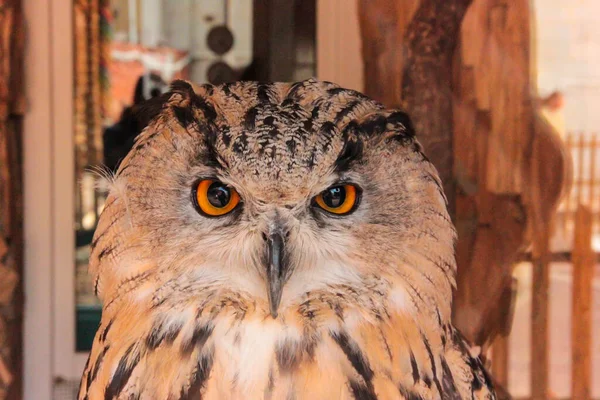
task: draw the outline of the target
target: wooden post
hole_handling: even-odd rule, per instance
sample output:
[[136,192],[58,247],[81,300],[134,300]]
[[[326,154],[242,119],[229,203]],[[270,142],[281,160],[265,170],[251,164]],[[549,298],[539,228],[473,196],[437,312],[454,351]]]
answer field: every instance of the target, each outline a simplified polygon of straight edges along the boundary
[[[568,231],[568,224],[572,219],[572,196],[573,190],[571,190],[566,196],[565,200],[564,209],[563,223],[562,225],[564,234]],[[566,139],[566,149],[571,156],[573,153],[573,132],[568,132]]]
[[24,113],[23,82],[24,31],[21,0],[0,0],[0,400],[17,400],[22,398],[22,368],[23,350],[22,346],[23,324],[23,248],[22,223],[23,219],[21,134],[22,128],[22,117]]
[[403,107],[410,112],[414,121],[418,136],[432,162],[438,170],[448,199],[448,209],[451,216],[455,216],[455,196],[456,186],[453,177],[454,158],[453,149],[454,122],[453,105],[453,68],[454,54],[460,39],[460,30],[463,18],[472,0],[422,0],[406,31],[406,60],[403,71],[402,84]]
[[598,147],[597,134],[594,132],[591,136],[591,141],[589,146],[590,152],[590,161],[588,166],[590,173],[589,180],[588,205],[593,213],[596,198],[595,194],[596,178],[595,172],[596,168],[596,154],[599,149]]
[[500,386],[505,388],[508,387],[509,357],[509,349],[508,336],[498,335],[495,340],[492,349],[492,366],[491,371],[496,381]]
[[534,239],[537,249],[533,262],[531,324],[531,332],[532,332],[530,345],[531,351],[531,400],[548,400],[548,383],[549,361],[548,353],[549,333],[548,325],[549,315],[548,297],[549,283],[550,254],[548,249],[549,237],[548,231],[542,231],[538,237]]
[[533,267],[532,290],[531,329],[532,335],[530,344],[531,348],[531,395],[534,400],[545,400],[549,398],[548,389],[549,355],[549,282],[551,263],[551,256],[549,244],[556,206],[569,184],[571,177],[570,158],[558,136],[549,131],[549,125],[537,118],[534,125],[534,134],[529,157],[527,157],[527,164],[530,169],[526,177],[527,194],[526,203],[533,247],[532,258]]
[[591,306],[592,302],[592,285],[594,274],[594,253],[591,246],[593,218],[593,213],[589,207],[580,205],[576,211],[573,259],[573,284],[572,291],[573,295],[572,314],[572,398],[580,400],[590,399],[591,384],[592,324]]
[[585,186],[585,172],[584,160],[586,151],[585,150],[585,135],[582,133],[580,133],[578,142],[576,147],[578,155],[578,163],[576,183],[577,187],[577,193],[576,204],[578,205],[582,204],[583,189]]
[[253,43],[255,54],[254,64],[257,75],[254,79],[268,81],[289,81],[293,79],[295,52],[294,34],[295,16],[294,2],[283,0],[254,1],[254,32]]
[[[548,247],[553,216],[570,177],[570,161],[562,142],[550,125],[544,123],[534,105],[535,82],[531,73],[531,21],[530,0],[359,0],[359,8],[366,93],[388,106],[404,108],[411,116],[426,152],[440,173],[449,202],[449,210],[458,229],[457,260],[458,265],[457,286],[453,306],[453,323],[473,343],[485,349],[499,333],[506,335],[510,327],[512,302],[510,295],[512,266],[524,244],[534,243],[534,289],[532,327],[537,336],[532,348],[533,364],[532,379],[535,399],[547,399],[548,289],[550,255]],[[500,383],[506,383],[506,360],[502,353],[495,362],[500,371]]]
[[365,66],[365,94],[385,103],[389,107],[402,107],[408,111],[415,125],[418,137],[430,159],[440,174],[449,203],[450,214],[454,217],[454,206],[453,151],[452,66],[462,20],[472,0],[359,0],[359,11]]

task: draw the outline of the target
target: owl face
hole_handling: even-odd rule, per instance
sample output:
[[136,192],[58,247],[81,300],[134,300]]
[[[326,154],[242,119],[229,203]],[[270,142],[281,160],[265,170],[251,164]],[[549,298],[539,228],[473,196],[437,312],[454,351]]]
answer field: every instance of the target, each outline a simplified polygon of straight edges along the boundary
[[[357,288],[370,284],[403,289],[389,297],[400,304],[418,300],[436,305],[445,315],[450,313],[450,295],[454,280],[453,231],[436,171],[423,155],[406,113],[388,110],[358,93],[327,83],[311,80],[294,84],[270,84],[242,83],[194,88],[185,82],[176,82],[171,91],[145,110],[154,118],[121,166],[95,236],[91,267],[99,294],[109,299],[124,293],[160,304],[165,301],[192,302],[209,293],[226,291],[241,294],[274,319],[302,302],[308,292],[328,291],[334,284]],[[123,282],[134,282],[130,291],[123,290]],[[138,279],[145,274],[153,279]]]

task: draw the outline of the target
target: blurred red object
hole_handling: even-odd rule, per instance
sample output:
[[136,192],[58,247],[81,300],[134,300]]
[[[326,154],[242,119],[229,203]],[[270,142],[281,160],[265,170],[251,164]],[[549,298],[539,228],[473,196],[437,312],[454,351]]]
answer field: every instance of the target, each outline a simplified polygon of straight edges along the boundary
[[113,122],[118,120],[124,108],[133,104],[133,95],[138,78],[143,74],[152,72],[161,75],[164,80],[168,82],[175,79],[189,79],[189,73],[188,52],[167,47],[148,48],[141,45],[119,42],[114,42],[110,44],[111,60],[109,65],[110,83],[110,105],[106,117]]

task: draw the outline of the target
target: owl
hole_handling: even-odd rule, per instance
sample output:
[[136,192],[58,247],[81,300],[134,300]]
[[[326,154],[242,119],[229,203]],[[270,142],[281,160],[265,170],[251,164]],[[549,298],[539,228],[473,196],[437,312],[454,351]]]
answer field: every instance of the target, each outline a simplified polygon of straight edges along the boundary
[[313,79],[296,83],[237,82],[218,86],[173,82],[171,90],[149,103],[143,111],[150,122],[117,171],[91,246],[90,268],[96,293],[103,302],[102,320],[81,381],[79,399],[307,399],[495,399],[490,377],[451,322],[451,305],[456,269],[454,253],[455,234],[437,172],[422,151],[408,115],[401,111],[389,109],[357,92]]

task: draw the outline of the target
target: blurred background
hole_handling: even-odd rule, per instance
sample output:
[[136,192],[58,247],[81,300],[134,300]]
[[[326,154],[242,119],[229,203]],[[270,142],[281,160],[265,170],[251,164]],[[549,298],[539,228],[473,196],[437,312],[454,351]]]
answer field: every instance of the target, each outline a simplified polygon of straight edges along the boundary
[[439,170],[458,232],[458,284],[453,307],[453,320],[484,359],[505,399],[600,399],[600,135],[600,25],[599,0],[0,0],[0,399],[75,399],[79,379],[100,319],[101,307],[87,274],[89,246],[107,194],[98,171],[115,171],[144,125],[131,108],[166,91],[174,78],[216,84],[240,80],[293,81],[315,77],[363,92],[390,107],[404,108],[411,115],[427,154]]

